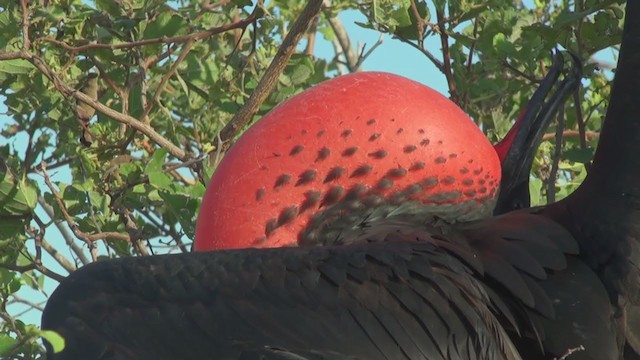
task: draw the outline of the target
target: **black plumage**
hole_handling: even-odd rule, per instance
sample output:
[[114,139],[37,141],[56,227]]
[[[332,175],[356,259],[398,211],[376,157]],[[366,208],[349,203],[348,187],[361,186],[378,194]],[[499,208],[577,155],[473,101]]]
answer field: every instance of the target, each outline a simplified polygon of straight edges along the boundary
[[[414,218],[407,223],[397,219],[367,230],[362,236],[371,240],[345,245],[309,248],[253,249],[122,259],[88,265],[70,276],[49,300],[42,326],[58,331],[69,340],[67,348],[79,350],[59,358],[174,359],[239,359],[254,353],[277,359],[276,351],[286,351],[308,359],[341,358],[378,359],[466,359],[471,354],[480,359],[519,359],[518,351],[512,340],[516,333],[547,348],[551,342],[560,355],[574,343],[546,339],[556,329],[574,327],[576,322],[588,324],[595,337],[587,339],[577,336],[576,341],[590,342],[587,351],[593,360],[617,350],[615,338],[606,318],[599,321],[569,314],[553,304],[566,296],[567,288],[553,286],[555,280],[570,271],[591,272],[582,264],[567,256],[578,252],[577,243],[566,230],[542,216],[528,212],[515,212],[486,221],[473,222],[457,227],[446,225],[415,228]],[[593,301],[583,306],[595,315],[612,312],[601,285],[601,301]],[[561,327],[557,312],[568,317]],[[600,284],[595,274],[589,273],[595,285]]]

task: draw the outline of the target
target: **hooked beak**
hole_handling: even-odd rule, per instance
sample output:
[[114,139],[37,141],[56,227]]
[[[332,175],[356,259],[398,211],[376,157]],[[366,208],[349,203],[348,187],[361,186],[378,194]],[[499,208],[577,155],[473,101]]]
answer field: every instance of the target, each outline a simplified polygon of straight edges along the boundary
[[559,52],[554,55],[554,60],[550,70],[523,110],[512,128],[502,141],[494,145],[502,164],[502,177],[499,196],[494,211],[494,216],[510,211],[530,206],[529,178],[534,158],[545,131],[560,106],[576,88],[582,76],[581,62],[574,54],[570,53],[573,65],[571,70],[557,86],[555,92],[545,101],[558,79],[564,67],[564,58]]

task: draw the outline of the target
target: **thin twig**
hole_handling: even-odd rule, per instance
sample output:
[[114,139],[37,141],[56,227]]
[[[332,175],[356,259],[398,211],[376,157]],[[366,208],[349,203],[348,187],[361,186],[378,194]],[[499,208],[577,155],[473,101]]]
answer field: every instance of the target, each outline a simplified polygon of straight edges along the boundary
[[355,67],[355,71],[359,71],[361,66],[364,62],[373,52],[376,48],[383,44],[384,38],[384,34],[381,33],[378,39],[374,44],[369,50],[365,52],[363,46],[363,50],[358,57],[358,60]]
[[[23,165],[24,163],[23,177],[27,175],[28,171],[28,166],[32,163],[33,149],[33,139],[35,132],[36,128],[37,127],[33,126],[28,129],[28,136],[27,147],[25,151],[24,160]],[[35,115],[36,116],[38,116],[37,111]]]
[[562,357],[558,358],[554,358],[554,360],[565,360],[571,355],[576,352],[585,350],[585,347],[582,345],[579,346],[574,348],[568,349],[564,355]]
[[418,46],[421,48],[424,48],[424,42],[425,22],[423,18],[422,18],[420,14],[415,0],[411,0],[410,3],[412,11],[413,14],[416,19],[416,25]]
[[[49,170],[53,169],[67,165],[77,160],[77,156],[70,156],[62,160],[58,161],[54,163],[48,164],[48,160],[49,162],[53,156],[52,154],[52,156],[48,158],[43,160],[47,165],[46,165]],[[38,172],[42,170],[41,164],[36,165],[30,168],[29,169],[28,173]]]
[[[564,130],[561,137],[566,138],[581,137],[582,135],[578,132],[580,131],[572,130]],[[595,131],[587,131],[586,130],[585,135],[588,140],[594,139],[598,139],[600,135],[600,133]],[[542,140],[545,141],[551,140],[555,138],[557,134],[544,134]]]
[[555,136],[555,146],[551,160],[551,167],[547,181],[547,203],[551,204],[556,202],[556,193],[555,186],[557,174],[559,169],[559,165],[561,160],[564,128],[565,128],[564,104],[562,103],[558,109],[556,133]]
[[[138,185],[142,184],[146,184],[150,181],[147,175],[140,177],[134,181],[128,183],[110,192],[110,194],[112,201],[119,197],[126,191]],[[206,157],[198,157],[200,158],[191,159],[185,162],[174,164],[167,164],[163,165],[163,172],[170,174],[178,169],[188,167],[190,168],[194,165],[201,163]]]
[[183,174],[177,171],[169,171],[169,174],[177,180],[188,186],[192,186],[196,184],[197,180],[186,176]]
[[504,62],[503,60],[503,65],[509,70],[513,72],[517,75],[533,83],[537,84],[541,83],[542,80],[534,77],[533,75],[529,75],[521,71],[505,60]]
[[576,121],[578,126],[580,145],[582,149],[587,149],[587,137],[586,126],[582,111],[582,103],[580,95],[580,90],[581,86],[579,82],[573,94],[576,116]]
[[138,226],[131,211],[128,209],[123,207],[121,208],[116,208],[112,207],[115,213],[117,213],[120,217],[121,221],[125,226],[125,228],[129,235],[131,245],[135,252],[140,256],[148,256],[149,254],[148,250],[145,246],[142,240],[143,238],[143,232]]
[[106,82],[121,99],[123,99],[125,94],[124,90],[117,84],[116,84],[111,77],[107,76],[108,72],[105,66],[95,56],[91,54],[87,54],[87,56],[91,61],[98,69],[100,74],[100,78]]
[[[73,252],[80,262],[84,265],[88,264],[90,261],[85,255],[83,251],[75,242],[72,236],[62,222],[55,220],[54,210],[52,206],[45,202],[44,198],[38,196],[38,202],[59,231],[66,243]],[[64,267],[66,266],[60,264]]]
[[13,271],[23,273],[28,271],[37,270],[49,277],[59,282],[64,280],[65,276],[58,274],[47,268],[41,265],[39,265],[34,262],[30,263],[30,264],[21,266],[13,264],[6,264],[0,263],[0,267]]
[[176,243],[178,248],[184,253],[190,252],[189,251],[186,246],[182,240],[181,235],[176,232],[172,227],[167,224],[166,226],[160,221],[159,221],[153,216],[147,212],[143,211],[140,211],[140,214],[148,220],[151,223],[173,239]]
[[[467,59],[466,69],[467,77],[468,81],[471,73],[472,73],[473,57],[475,52],[475,48],[477,44],[478,36],[478,32],[479,22],[477,17],[474,20],[473,39],[469,48],[469,55]],[[468,105],[469,99],[469,93],[466,89],[463,95],[462,105],[462,109],[466,109]]]
[[45,224],[33,213],[33,220],[39,225],[39,229],[37,230],[32,227],[27,227],[26,232],[35,239],[36,257],[32,258],[30,253],[24,253],[22,254],[32,262],[30,264],[23,266],[5,264],[0,265],[22,273],[33,270],[37,270],[43,274],[57,281],[64,279],[64,276],[56,273],[44,266],[42,262],[42,244],[46,229]]
[[210,1],[206,0],[201,3],[201,8],[197,15],[195,16],[194,21],[198,21],[202,16],[209,12],[218,7],[224,6],[230,2],[230,0],[223,0],[213,4],[209,4],[209,2]]
[[41,311],[43,312],[44,308],[43,306],[44,302],[38,303],[33,302],[23,298],[19,296],[15,293],[14,293],[10,295],[12,296],[14,300],[13,302],[20,303],[27,305],[34,309]]
[[23,46],[23,50],[26,51],[30,50],[31,46],[31,42],[29,38],[29,32],[30,22],[29,20],[30,16],[30,12],[28,6],[28,0],[20,0],[21,7],[22,13],[22,26]]
[[159,100],[160,95],[164,92],[165,87],[170,78],[174,75],[180,65],[189,53],[196,41],[192,40],[187,42],[186,42],[178,58],[172,65],[170,69],[164,74],[160,82],[157,87],[153,97],[151,101],[147,103],[143,113],[140,117],[140,121],[146,123],[150,123],[150,121],[147,117],[154,106]]
[[439,32],[442,47],[443,59],[443,72],[447,81],[448,86],[451,100],[460,106],[455,80],[452,73],[451,64],[451,57],[447,32],[446,27],[444,20],[444,12],[442,8],[436,7],[436,13],[438,22]]
[[[248,17],[237,22],[227,24],[217,27],[195,33],[171,37],[163,37],[136,41],[111,44],[103,44],[95,43],[78,46],[73,46],[61,41],[50,38],[42,38],[41,41],[47,42],[66,50],[77,54],[92,50],[103,49],[108,49],[112,50],[121,49],[130,49],[149,45],[179,43],[183,43],[191,41],[203,40],[212,36],[218,34],[234,29],[243,28],[254,22],[258,17],[259,11],[253,11]],[[257,8],[262,5],[257,5],[256,10]]]
[[434,65],[440,72],[444,73],[445,71],[444,67],[444,63],[438,59],[430,52],[429,51],[406,39],[398,36],[394,36],[394,38],[399,40],[413,47],[425,55]]
[[[125,114],[116,111],[90,98],[83,93],[76,90],[65,84],[55,72],[38,56],[24,49],[21,51],[12,53],[0,52],[0,60],[21,58],[29,61],[48,78],[61,93],[66,96],[71,96],[86,103],[100,112],[143,133],[160,146],[167,148],[172,155],[183,160],[187,160],[187,155],[183,150],[155,131],[152,127]],[[110,49],[135,48],[141,46],[162,43],[179,43],[200,40],[233,29],[244,28],[255,21],[261,12],[257,10],[262,6],[262,1],[259,1],[254,10],[248,17],[239,21],[192,34],[173,37],[167,37],[115,44],[91,44],[75,47],[57,40],[46,38],[41,40],[61,47],[75,54],[81,53],[88,50],[105,48]],[[169,52],[162,54],[168,56]]]
[[[144,62],[144,66],[143,67],[144,69],[148,69],[150,68],[159,62],[165,59],[171,55],[179,48],[179,44],[174,44],[170,46],[169,46],[167,50],[163,53],[159,55],[155,56],[148,57]],[[142,72],[136,75],[141,78],[142,74]]]
[[76,237],[84,241],[89,247],[91,249],[95,247],[94,241],[112,238],[119,240],[130,241],[129,235],[116,232],[102,232],[93,234],[89,234],[80,230],[78,225],[70,216],[59,194],[51,182],[49,175],[46,168],[46,164],[42,163],[42,173],[45,183],[51,192],[67,224]]

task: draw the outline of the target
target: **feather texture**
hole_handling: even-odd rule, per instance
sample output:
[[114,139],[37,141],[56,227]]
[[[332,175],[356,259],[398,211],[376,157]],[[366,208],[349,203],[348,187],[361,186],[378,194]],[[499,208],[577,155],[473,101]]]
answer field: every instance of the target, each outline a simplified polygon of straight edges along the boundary
[[[544,335],[554,331],[575,331],[571,341],[581,341],[581,334],[568,326],[554,329],[551,321],[560,313],[566,324],[575,323],[578,313],[567,312],[567,292],[557,280],[567,275],[567,267],[590,271],[569,255],[576,250],[575,242],[567,232],[546,218],[525,212],[519,212],[457,226],[423,226],[419,230],[398,218],[367,230],[362,236],[369,240],[337,246],[266,249],[251,249],[122,259],[88,265],[70,276],[53,294],[43,316],[43,328],[60,332],[68,340],[65,352],[50,355],[51,359],[347,359],[530,359],[533,354],[520,353],[520,342],[550,343]],[[605,318],[582,322],[591,328],[587,339],[599,338],[598,348],[584,352],[592,359],[614,359],[616,348]],[[581,306],[598,314],[610,313],[608,301],[585,301]],[[575,344],[563,344],[559,336],[553,340],[553,349],[558,356]],[[606,290],[595,287],[606,299]]]

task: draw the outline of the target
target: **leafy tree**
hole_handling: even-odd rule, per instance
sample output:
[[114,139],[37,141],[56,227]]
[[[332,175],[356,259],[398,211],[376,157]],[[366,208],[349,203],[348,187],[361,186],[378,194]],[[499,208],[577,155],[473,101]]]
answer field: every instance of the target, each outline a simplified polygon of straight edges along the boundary
[[[338,15],[346,11],[361,11],[368,20],[358,25],[385,33],[419,51],[443,73],[451,98],[473,117],[493,141],[502,137],[550,65],[550,52],[557,47],[570,50],[584,60],[584,80],[545,137],[534,166],[531,189],[535,205],[556,200],[571,192],[584,176],[609,98],[611,66],[592,57],[602,49],[616,55],[623,16],[620,0],[532,1],[499,0],[289,1],[236,0],[208,1],[76,0],[0,1],[0,92],[8,109],[1,130],[10,145],[0,150],[0,358],[36,358],[42,354],[38,336],[56,337],[23,320],[12,304],[22,303],[37,310],[40,305],[24,300],[25,287],[42,292],[84,264],[108,258],[189,251],[197,212],[207,181],[221,157],[242,130],[281,101],[327,78],[367,68],[366,58],[377,46],[355,50]],[[334,44],[335,56],[329,61],[314,56],[315,38],[322,37]],[[441,48],[425,48],[425,38],[438,38]],[[50,241],[59,236],[62,245]]]

